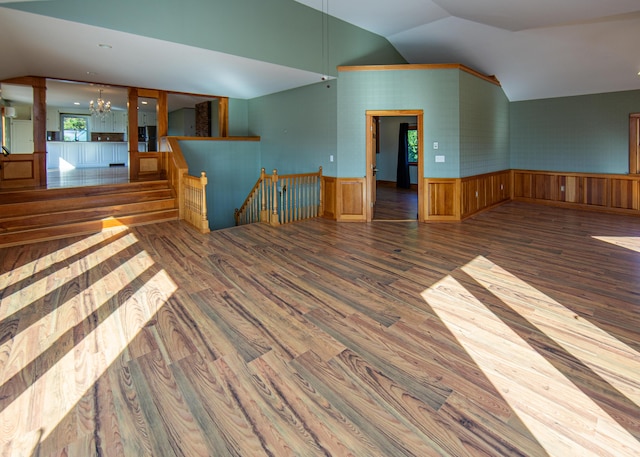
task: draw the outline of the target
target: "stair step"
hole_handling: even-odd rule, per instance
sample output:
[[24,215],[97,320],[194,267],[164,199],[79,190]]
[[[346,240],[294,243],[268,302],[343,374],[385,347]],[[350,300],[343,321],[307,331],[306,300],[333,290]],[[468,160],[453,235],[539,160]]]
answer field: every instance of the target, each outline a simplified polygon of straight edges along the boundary
[[175,209],[175,198],[165,197],[151,201],[107,205],[95,207],[69,210],[60,210],[56,207],[53,212],[43,213],[36,213],[25,216],[18,216],[14,217],[0,218],[0,233],[15,230],[24,230],[35,227],[62,225],[72,222],[76,222],[99,219],[124,215],[171,209]]
[[106,195],[111,195],[141,191],[169,189],[167,180],[153,180],[151,181],[143,181],[95,186],[90,186],[66,188],[14,190],[4,191],[0,193],[0,204],[22,203],[35,201],[64,199],[82,197],[96,197]]
[[174,208],[161,211],[157,211],[121,216],[114,218],[110,217],[98,220],[83,221],[46,227],[40,227],[27,230],[3,233],[0,234],[0,247],[8,247],[28,243],[44,241],[101,232],[106,229],[123,226],[134,226],[169,221],[178,219],[179,214],[178,209]]
[[47,240],[98,232],[109,227],[139,225],[179,219],[179,212],[176,197],[167,180],[154,180],[95,186],[69,188],[13,190],[0,192],[0,247]]
[[106,194],[83,196],[75,196],[68,198],[61,198],[5,204],[0,205],[2,218],[18,217],[26,214],[31,215],[68,211],[99,207],[105,205],[111,206],[118,205],[122,205],[134,202],[152,202],[158,200],[174,198],[173,191],[166,187],[163,189],[155,189],[124,193]]

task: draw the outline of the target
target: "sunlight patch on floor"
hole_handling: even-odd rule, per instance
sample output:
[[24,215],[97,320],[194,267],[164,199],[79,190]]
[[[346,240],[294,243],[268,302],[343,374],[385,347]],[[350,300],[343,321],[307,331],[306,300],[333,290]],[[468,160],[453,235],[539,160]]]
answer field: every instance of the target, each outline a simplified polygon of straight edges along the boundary
[[[57,344],[65,334],[88,318],[100,308],[99,304],[104,304],[116,296],[121,289],[115,289],[112,284],[118,284],[120,277],[128,278],[140,276],[154,263],[146,252],[141,252],[98,280],[80,293],[75,295],[64,303],[57,304],[51,312],[42,316],[35,322],[14,336],[12,345],[25,349],[21,351],[12,351],[11,355],[2,369],[3,375],[0,379],[6,382],[30,364],[38,357]],[[32,344],[35,340],[39,344]]]
[[640,252],[640,237],[623,237],[601,236],[593,236],[593,238],[598,240],[622,247],[633,251]]
[[[54,265],[78,254],[104,241],[106,236],[102,233],[98,233],[86,237],[64,248],[38,258],[24,265],[21,265],[19,269],[14,269],[5,273],[0,276],[0,289],[4,289],[37,274]],[[126,227],[120,227],[108,233],[110,237],[126,229]]]
[[575,385],[454,278],[448,276],[421,293],[423,297],[449,329],[544,449],[552,456],[580,455],[587,456],[606,456],[639,455],[640,443],[593,400]]
[[640,407],[640,391],[638,387],[640,376],[640,353],[582,317],[484,257],[478,257],[464,266],[462,270],[532,324],[539,330],[633,402]]
[[[110,257],[135,244],[137,240],[131,233],[93,252],[67,265],[61,266],[51,274],[22,287],[13,294],[3,296],[0,301],[0,319],[5,319],[43,298],[42,296],[38,296],[39,291],[44,291],[48,293],[69,283],[89,269],[97,267]],[[68,255],[65,259],[57,258],[55,262],[49,263],[49,267],[68,259]],[[82,245],[82,249],[86,249],[86,245]],[[43,267],[45,262],[38,265]]]
[[[139,287],[134,288],[128,287],[134,278],[138,279],[154,263],[145,250],[125,261],[116,269],[104,276],[84,290],[78,291],[77,298],[60,305],[49,322],[37,322],[32,325],[32,329],[21,334],[34,333],[28,337],[38,343],[34,354],[18,354],[13,357],[13,369],[3,373],[2,380],[17,374],[25,378],[25,384],[16,383],[22,391],[15,394],[16,398],[0,412],[0,455],[34,455],[39,443],[46,439],[96,384],[98,380],[170,298],[178,288],[170,277],[163,269],[156,273]],[[89,333],[71,338],[58,337],[76,331],[79,322],[93,312],[103,313],[101,323]],[[53,365],[37,377],[28,367],[31,361],[46,351],[52,351]],[[120,292],[131,294],[116,310],[102,310],[109,300]],[[64,341],[74,341],[80,339],[74,347],[65,346]],[[55,329],[55,334],[45,335],[50,326]],[[33,383],[27,380],[35,376]]]

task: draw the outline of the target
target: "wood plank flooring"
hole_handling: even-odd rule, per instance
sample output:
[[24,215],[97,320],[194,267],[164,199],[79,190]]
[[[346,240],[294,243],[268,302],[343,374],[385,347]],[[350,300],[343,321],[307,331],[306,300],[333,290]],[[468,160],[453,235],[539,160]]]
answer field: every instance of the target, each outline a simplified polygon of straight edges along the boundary
[[416,189],[406,189],[394,187],[387,185],[378,185],[376,191],[376,202],[374,209],[373,219],[379,221],[418,220],[418,195]]
[[117,229],[89,236],[0,249],[0,455],[5,456],[537,456],[640,456],[640,218],[509,203],[459,224],[420,224],[416,222],[345,224],[316,219],[274,228],[258,224],[201,234],[178,222]]

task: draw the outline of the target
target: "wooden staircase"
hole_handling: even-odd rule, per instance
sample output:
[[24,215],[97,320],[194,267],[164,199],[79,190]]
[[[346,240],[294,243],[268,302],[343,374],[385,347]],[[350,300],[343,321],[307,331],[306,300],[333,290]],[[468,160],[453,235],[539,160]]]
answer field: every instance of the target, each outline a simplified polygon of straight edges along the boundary
[[106,228],[125,225],[131,226],[179,219],[178,203],[175,194],[167,180],[154,180],[117,184],[69,188],[4,191],[0,193],[0,247],[22,244],[98,232]]

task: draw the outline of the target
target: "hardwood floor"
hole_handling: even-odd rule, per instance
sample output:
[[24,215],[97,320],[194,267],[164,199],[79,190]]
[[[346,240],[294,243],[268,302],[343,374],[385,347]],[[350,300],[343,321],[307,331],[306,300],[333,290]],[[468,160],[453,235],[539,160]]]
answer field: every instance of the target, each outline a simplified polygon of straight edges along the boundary
[[405,221],[418,219],[418,195],[416,189],[406,189],[394,187],[390,187],[387,185],[378,185],[376,191],[376,202],[374,208],[373,220],[382,221]]
[[277,227],[255,224],[200,235],[183,224],[173,222],[114,230],[85,237],[0,249],[0,456],[23,456],[371,456],[546,456],[640,456],[640,218],[509,203],[458,224],[394,223],[344,224],[318,219]]

